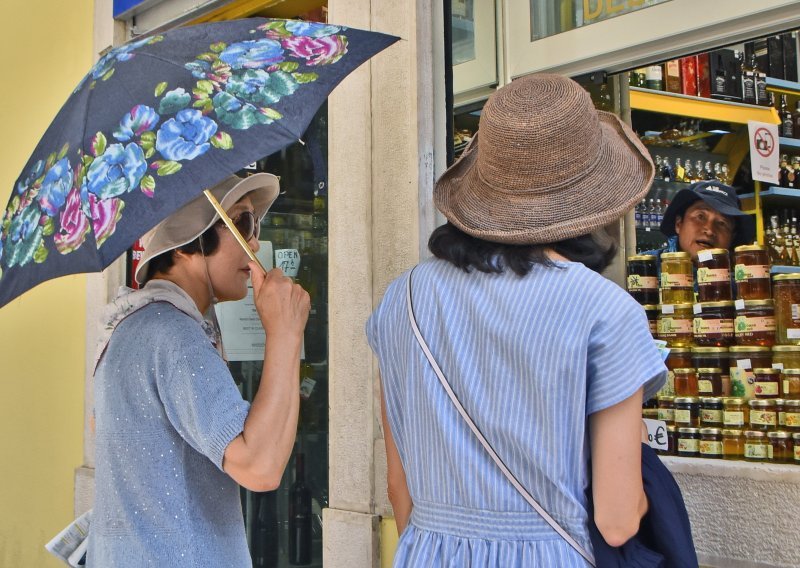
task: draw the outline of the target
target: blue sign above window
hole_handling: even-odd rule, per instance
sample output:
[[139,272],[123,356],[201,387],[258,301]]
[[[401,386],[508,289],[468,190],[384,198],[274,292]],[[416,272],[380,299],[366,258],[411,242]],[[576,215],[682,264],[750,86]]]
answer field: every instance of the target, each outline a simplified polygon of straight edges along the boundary
[[113,17],[116,19],[126,19],[156,4],[163,2],[165,0],[113,0]]

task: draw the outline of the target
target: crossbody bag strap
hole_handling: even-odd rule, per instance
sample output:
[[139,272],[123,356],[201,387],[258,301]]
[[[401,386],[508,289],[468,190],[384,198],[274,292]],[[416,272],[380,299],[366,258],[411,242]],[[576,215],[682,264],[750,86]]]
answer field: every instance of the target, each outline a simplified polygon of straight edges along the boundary
[[591,565],[595,566],[594,557],[589,553],[543,509],[533,497],[522,485],[504,463],[477,427],[456,396],[432,354],[418,327],[413,309],[411,287],[411,280],[412,270],[407,279],[407,312],[415,336],[420,346],[425,354],[439,381],[458,412],[496,464],[514,487],[542,518],[573,548]]

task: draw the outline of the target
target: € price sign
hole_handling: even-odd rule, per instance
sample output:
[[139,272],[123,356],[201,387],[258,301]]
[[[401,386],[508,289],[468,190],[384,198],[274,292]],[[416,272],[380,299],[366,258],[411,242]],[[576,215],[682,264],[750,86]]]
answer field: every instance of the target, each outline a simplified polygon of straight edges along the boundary
[[669,450],[668,445],[667,426],[666,421],[649,419],[643,419],[648,429],[648,442],[650,447],[657,450]]

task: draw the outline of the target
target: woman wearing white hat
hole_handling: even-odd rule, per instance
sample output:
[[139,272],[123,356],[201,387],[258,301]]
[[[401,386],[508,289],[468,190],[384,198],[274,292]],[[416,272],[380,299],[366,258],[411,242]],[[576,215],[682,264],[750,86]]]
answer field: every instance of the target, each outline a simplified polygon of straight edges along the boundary
[[[595,110],[587,93],[576,83],[563,77],[543,74],[521,78],[493,93],[482,111],[478,132],[458,162],[436,182],[434,202],[449,221],[432,234],[428,246],[435,256],[393,282],[367,324],[367,337],[380,362],[390,498],[401,535],[395,566],[550,567],[585,566],[592,549],[588,531],[589,507],[585,493],[591,475],[595,522],[606,542],[618,547],[636,533],[647,506],[641,474],[642,402],[659,390],[667,372],[650,334],[644,311],[622,288],[598,274],[613,258],[616,246],[602,229],[632,208],[648,190],[654,175],[652,160],[633,132],[614,115]],[[529,496],[555,521],[553,525],[531,507]],[[516,477],[518,488],[502,469]]]
[[[156,226],[143,239],[146,246],[135,276],[141,290],[125,289],[107,309],[94,375],[96,433],[95,498],[87,557],[89,567],[188,566],[251,566],[242,516],[239,485],[258,491],[277,489],[295,440],[299,400],[299,362],[303,333],[310,305],[308,294],[277,269],[265,274],[249,258],[207,200],[202,195]],[[252,278],[255,306],[267,334],[261,383],[251,405],[243,399],[223,359],[218,327],[203,318],[216,302],[245,298],[248,279]],[[259,223],[279,193],[277,177],[258,173],[245,179],[232,176],[210,189],[253,250],[258,250]]]

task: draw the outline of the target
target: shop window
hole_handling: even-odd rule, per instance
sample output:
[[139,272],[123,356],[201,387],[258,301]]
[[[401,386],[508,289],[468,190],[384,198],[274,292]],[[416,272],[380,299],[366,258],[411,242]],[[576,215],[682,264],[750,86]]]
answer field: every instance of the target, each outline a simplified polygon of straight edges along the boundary
[[671,0],[530,0],[531,34],[532,41],[606,20],[621,15],[666,2]]

